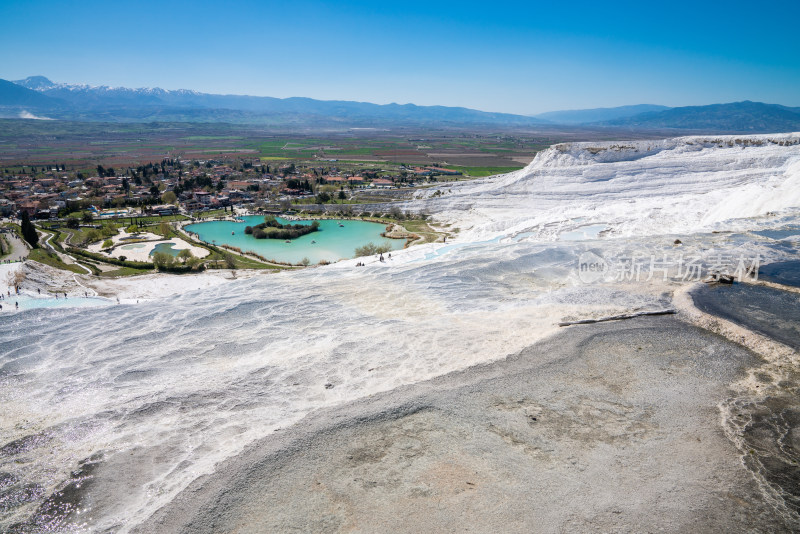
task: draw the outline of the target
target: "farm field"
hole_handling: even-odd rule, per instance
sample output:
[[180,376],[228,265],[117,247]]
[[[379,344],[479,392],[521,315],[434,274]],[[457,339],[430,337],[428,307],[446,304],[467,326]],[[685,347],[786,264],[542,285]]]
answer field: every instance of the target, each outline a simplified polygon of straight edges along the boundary
[[556,130],[529,131],[396,129],[345,129],[337,131],[302,132],[284,132],[247,126],[224,124],[158,123],[139,124],[123,123],[89,123],[0,119],[0,168],[12,173],[23,165],[65,164],[68,170],[93,169],[98,165],[120,167],[179,157],[185,159],[258,159],[267,164],[306,163],[324,162],[327,166],[334,161],[340,169],[352,169],[400,166],[443,166],[461,171],[465,176],[476,177],[510,171],[524,167],[537,152],[555,143],[573,140],[596,140],[615,135],[612,131]]

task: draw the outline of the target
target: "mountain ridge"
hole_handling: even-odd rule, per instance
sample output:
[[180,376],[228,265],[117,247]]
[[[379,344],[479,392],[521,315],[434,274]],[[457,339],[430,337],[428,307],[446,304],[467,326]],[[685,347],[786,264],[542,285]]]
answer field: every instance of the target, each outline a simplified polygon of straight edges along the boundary
[[561,110],[542,113],[532,116],[539,118],[558,124],[586,124],[604,121],[613,120],[636,115],[647,112],[668,110],[672,108],[667,106],[648,104],[639,104],[637,105],[629,105],[614,107],[609,107],[569,110]]
[[79,112],[108,120],[150,120],[155,116],[161,121],[165,116],[171,120],[201,120],[243,122],[268,122],[290,118],[293,123],[309,122],[331,124],[350,122],[354,125],[376,126],[391,123],[408,124],[412,123],[425,124],[441,123],[456,124],[488,124],[524,126],[537,126],[549,123],[540,119],[519,115],[481,111],[462,107],[438,106],[418,106],[414,104],[383,104],[338,100],[319,100],[303,97],[276,98],[241,95],[220,95],[187,90],[166,90],[159,88],[142,88],[138,89],[68,84],[57,84],[42,76],[33,76],[13,83],[49,97],[70,103],[73,112]]
[[429,127],[472,127],[479,126],[529,128],[566,127],[605,128],[640,130],[671,130],[713,133],[764,133],[800,131],[800,108],[747,101],[701,106],[670,107],[652,104],[643,104],[605,108],[554,111],[532,116],[490,112],[451,106],[420,106],[413,104],[381,104],[342,100],[319,100],[306,97],[277,97],[203,93],[190,89],[132,88],[55,83],[43,76],[32,76],[13,82],[0,79],[0,117],[26,118],[45,113],[56,119],[95,122],[203,122],[315,128],[414,126]]
[[734,132],[800,131],[800,109],[774,104],[746,101],[700,106],[690,106],[671,108],[667,110],[642,113],[634,116],[598,123],[598,125],[607,126],[652,129],[663,128],[689,130],[698,130],[714,128]]

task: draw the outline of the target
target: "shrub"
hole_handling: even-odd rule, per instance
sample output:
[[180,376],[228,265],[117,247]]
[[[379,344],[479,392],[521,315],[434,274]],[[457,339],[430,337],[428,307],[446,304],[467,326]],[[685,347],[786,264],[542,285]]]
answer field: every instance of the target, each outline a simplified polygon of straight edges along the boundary
[[84,249],[73,247],[69,247],[65,250],[69,253],[77,255],[103,262],[121,266],[139,269],[151,269],[154,267],[153,263],[147,262],[130,261],[122,257],[116,258],[106,256],[90,252]]
[[113,242],[111,239],[107,239],[103,242],[102,247],[102,248],[107,249],[113,247]]
[[223,257],[225,262],[226,268],[231,269],[235,269],[236,267],[236,260],[234,255],[230,253],[225,253]]
[[187,261],[192,259],[194,257],[190,249],[183,249],[178,252],[177,258],[183,261],[183,263],[187,263]]
[[88,231],[85,236],[85,243],[92,243],[98,241],[103,237],[99,230],[93,228]]
[[118,233],[118,227],[115,223],[110,223],[100,228],[102,229],[100,230],[102,237],[112,237]]
[[174,257],[168,253],[160,252],[155,252],[153,255],[153,264],[157,269],[161,270],[165,267],[170,267],[174,262]]
[[390,245],[384,243],[384,244],[377,245],[372,242],[368,243],[355,249],[355,257],[367,256],[386,253],[392,250]]
[[370,242],[355,249],[355,257],[369,256],[374,255],[378,253],[378,247],[374,243]]

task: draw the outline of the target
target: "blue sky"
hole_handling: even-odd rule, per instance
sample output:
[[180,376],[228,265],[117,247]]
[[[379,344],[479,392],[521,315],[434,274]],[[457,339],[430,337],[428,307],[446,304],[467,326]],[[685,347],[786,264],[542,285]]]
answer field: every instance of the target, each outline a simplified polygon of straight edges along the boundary
[[526,114],[555,110],[651,103],[675,106],[749,100],[800,106],[800,52],[797,40],[800,3],[794,0],[761,5],[751,2],[502,2],[385,2],[245,1],[205,2],[136,1],[0,1],[0,58],[0,78],[13,80],[40,73],[57,82],[101,84],[135,87],[189,88],[205,92],[275,96],[464,106],[478,109]]

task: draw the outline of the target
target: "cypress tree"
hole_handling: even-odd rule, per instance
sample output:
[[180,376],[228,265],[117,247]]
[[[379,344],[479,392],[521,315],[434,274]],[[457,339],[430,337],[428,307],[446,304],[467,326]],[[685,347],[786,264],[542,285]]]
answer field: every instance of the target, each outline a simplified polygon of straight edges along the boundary
[[38,240],[39,238],[34,226],[31,222],[28,215],[27,211],[23,210],[21,216],[21,229],[23,237],[30,245],[33,248],[37,248]]

